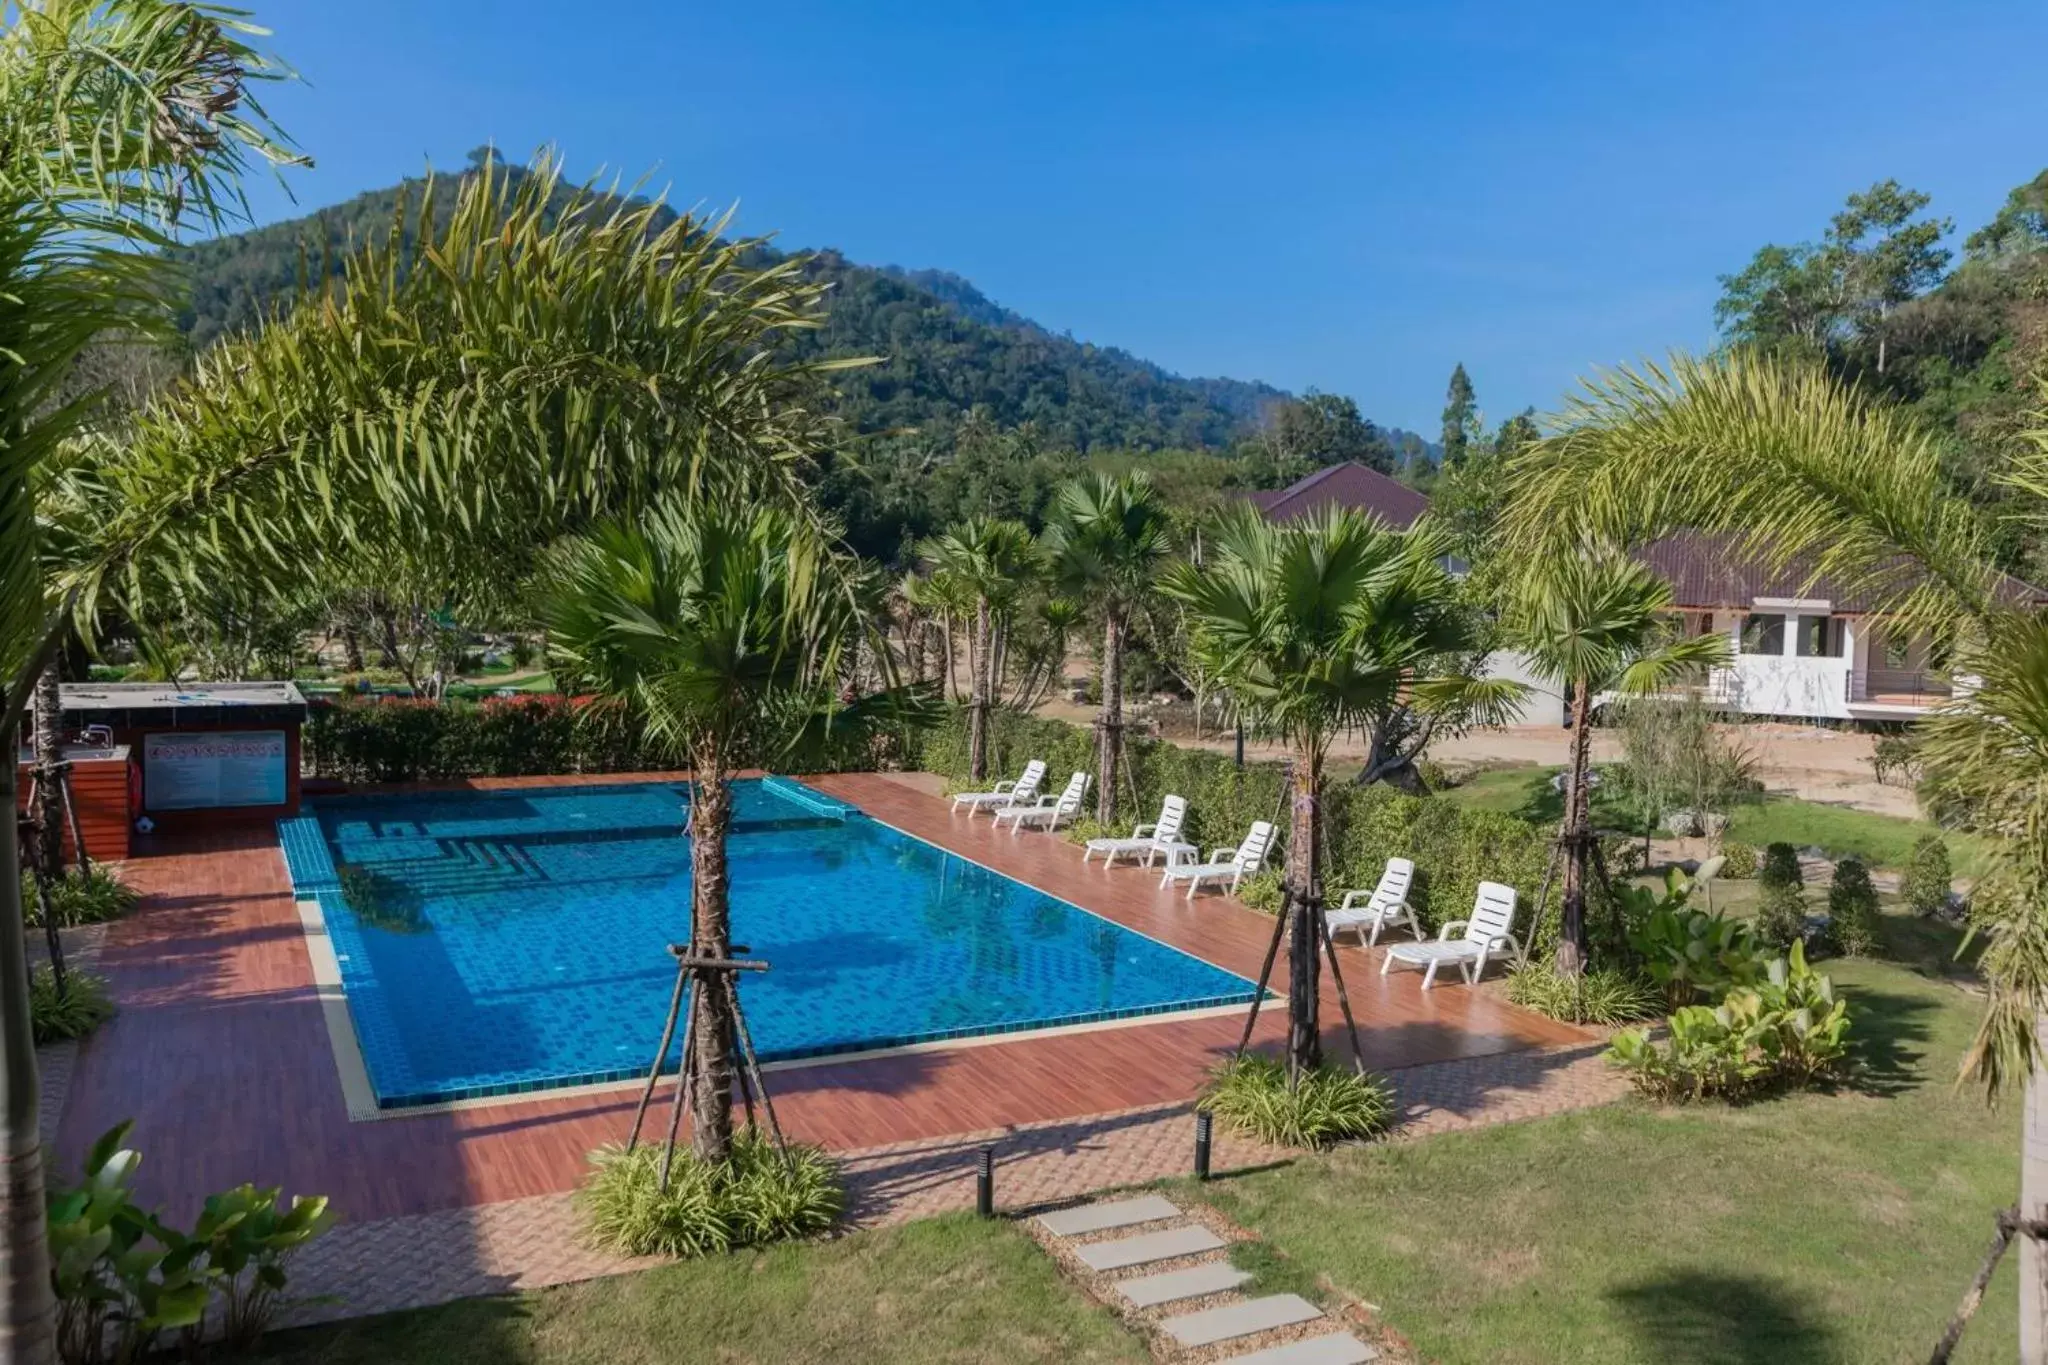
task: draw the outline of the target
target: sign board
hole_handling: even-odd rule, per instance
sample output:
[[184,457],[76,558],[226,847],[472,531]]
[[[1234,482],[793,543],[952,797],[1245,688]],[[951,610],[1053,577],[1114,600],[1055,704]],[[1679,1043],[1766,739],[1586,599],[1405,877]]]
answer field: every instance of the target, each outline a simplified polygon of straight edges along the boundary
[[287,799],[286,769],[287,747],[284,730],[236,732],[168,732],[147,734],[144,741],[145,808],[158,811],[188,809],[284,805]]

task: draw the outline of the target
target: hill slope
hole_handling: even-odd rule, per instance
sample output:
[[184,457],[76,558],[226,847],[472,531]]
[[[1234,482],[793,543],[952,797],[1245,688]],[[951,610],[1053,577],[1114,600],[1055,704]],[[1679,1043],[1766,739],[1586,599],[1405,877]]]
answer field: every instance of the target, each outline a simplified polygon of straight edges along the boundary
[[[886,363],[841,377],[843,414],[863,431],[947,425],[975,407],[1001,428],[1034,423],[1042,443],[1085,451],[1108,448],[1222,448],[1251,431],[1263,410],[1289,395],[1271,386],[1226,379],[1185,379],[1124,352],[1056,334],[990,300],[968,281],[946,271],[867,267],[828,249],[809,254],[807,272],[834,285],[826,327],[799,343],[835,355],[881,355]],[[348,244],[388,233],[402,194],[417,203],[421,181],[364,193],[300,218],[201,243],[181,251],[191,274],[191,297],[180,326],[195,347],[254,322],[267,308],[290,296],[307,273],[334,269]]]

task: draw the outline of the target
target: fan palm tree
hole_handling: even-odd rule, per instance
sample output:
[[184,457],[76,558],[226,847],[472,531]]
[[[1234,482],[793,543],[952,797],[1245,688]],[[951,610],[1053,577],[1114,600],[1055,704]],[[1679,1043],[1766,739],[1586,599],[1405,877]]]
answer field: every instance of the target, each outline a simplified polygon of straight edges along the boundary
[[1717,634],[1680,639],[1673,634],[1672,589],[1642,565],[1615,551],[1562,547],[1532,563],[1511,609],[1510,632],[1537,676],[1570,690],[1572,733],[1561,838],[1565,853],[1562,895],[1562,928],[1556,956],[1559,973],[1575,976],[1584,969],[1586,956],[1585,896],[1593,836],[1590,811],[1589,764],[1594,702],[1601,696],[1646,696],[1664,692],[1689,674],[1727,661],[1727,641]]
[[[859,638],[861,623],[847,596],[833,588],[832,553],[813,530],[785,508],[735,509],[721,504],[654,510],[638,525],[615,523],[566,541],[550,553],[542,578],[541,614],[558,671],[574,685],[628,707],[644,719],[649,735],[691,769],[692,949],[701,956],[728,957],[732,943],[726,844],[732,825],[731,775],[741,768],[788,761],[828,732],[879,714],[904,698],[884,691],[859,700],[839,695],[844,651]],[[691,1070],[694,1150],[705,1161],[724,1161],[732,1143],[733,1019],[718,992],[696,991],[692,1000],[694,1048],[683,1064]]]
[[[1819,366],[1788,358],[1739,352],[1601,375],[1572,399],[1554,434],[1524,453],[1504,528],[1514,553],[1539,554],[1585,534],[1632,544],[1687,527],[1733,534],[1737,553],[1860,588],[1882,602],[1892,623],[1954,643],[1957,696],[1921,726],[1923,763],[1933,801],[1949,816],[1986,832],[1989,865],[1972,899],[1973,921],[1987,942],[1979,964],[1988,984],[1988,1006],[1962,1069],[1994,1100],[2024,1089],[2020,1211],[2026,1219],[2048,1219],[2048,890],[2048,622],[2021,606],[1995,568],[1992,525],[1949,484],[1936,438],[1905,411],[1842,385]],[[2037,430],[2002,475],[2010,512],[2037,533],[2048,525],[2048,430]],[[2038,1240],[2021,1237],[2021,1359],[2048,1361],[2048,1261]]]
[[1123,666],[1125,645],[1132,616],[1143,611],[1155,593],[1158,577],[1173,552],[1172,519],[1146,474],[1139,472],[1121,476],[1093,474],[1062,485],[1045,535],[1055,583],[1072,599],[1089,604],[1100,617],[1104,631],[1099,672],[1100,711],[1097,726],[1097,818],[1106,824],[1114,818],[1122,744]]
[[998,628],[1041,569],[1042,555],[1028,528],[1014,520],[981,516],[952,527],[925,543],[920,554],[932,567],[933,576],[971,597],[974,605],[973,637],[970,644],[971,692],[969,711],[970,777],[978,782],[987,778],[987,726],[997,684]]
[[1457,587],[1440,562],[1447,551],[1441,535],[1424,526],[1401,534],[1347,509],[1332,509],[1315,519],[1276,526],[1247,506],[1227,513],[1206,543],[1203,564],[1175,563],[1162,578],[1162,591],[1187,606],[1194,646],[1249,720],[1279,734],[1292,749],[1292,793],[1285,871],[1292,904],[1289,993],[1290,1072],[1319,1065],[1318,1004],[1321,868],[1319,804],[1331,741],[1405,691],[1419,708],[1477,708],[1498,716],[1523,693],[1519,684],[1430,672],[1436,663],[1464,648],[1465,614],[1456,609]]

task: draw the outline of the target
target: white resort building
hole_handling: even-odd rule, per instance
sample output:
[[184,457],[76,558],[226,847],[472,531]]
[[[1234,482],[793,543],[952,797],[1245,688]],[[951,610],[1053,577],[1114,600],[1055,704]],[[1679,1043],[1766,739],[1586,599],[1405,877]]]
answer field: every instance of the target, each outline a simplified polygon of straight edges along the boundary
[[[1952,685],[1928,640],[1889,630],[1871,592],[1850,590],[1793,567],[1777,570],[1738,551],[1734,535],[1692,532],[1657,540],[1639,552],[1639,558],[1673,586],[1676,608],[1689,634],[1722,633],[1728,637],[1732,659],[1707,678],[1702,695],[1730,713],[1766,718],[1871,723],[1908,721],[1947,700]],[[1269,516],[1282,521],[1336,502],[1374,515],[1402,530],[1413,524],[1429,506],[1423,495],[1378,472],[1351,463],[1321,469],[1288,489],[1248,495]],[[1556,688],[1535,678],[1518,655],[1503,651],[1487,660],[1487,674],[1526,682],[1532,690],[1519,718],[1522,724],[1564,724],[1565,700]],[[2048,594],[2008,576],[2004,588],[2013,599],[2048,603]]]

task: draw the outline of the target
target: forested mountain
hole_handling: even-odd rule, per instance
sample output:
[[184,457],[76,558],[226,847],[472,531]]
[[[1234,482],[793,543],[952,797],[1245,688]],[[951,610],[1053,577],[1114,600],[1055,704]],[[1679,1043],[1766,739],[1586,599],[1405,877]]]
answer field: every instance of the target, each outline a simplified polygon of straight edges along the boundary
[[[1266,413],[1289,396],[1272,386],[1226,379],[1184,379],[1122,351],[1055,334],[989,299],[965,279],[945,271],[867,267],[825,250],[807,254],[807,273],[832,284],[827,325],[798,344],[839,356],[880,355],[885,363],[841,376],[842,412],[861,432],[945,428],[977,409],[999,429],[1031,425],[1037,444],[1085,452],[1103,449],[1223,449],[1252,433]],[[401,195],[417,206],[425,183],[410,181],[367,193],[300,218],[201,243],[183,251],[191,271],[191,296],[181,326],[196,348],[251,322],[292,293],[302,279],[336,269],[347,245],[390,233]]]
[[[1728,340],[1818,355],[1842,377],[1911,406],[1942,436],[1950,476],[1993,514],[2004,495],[1998,481],[2038,417],[2040,376],[2048,373],[2048,170],[2012,190],[1998,215],[1963,238],[1960,259],[1950,245],[1955,224],[1932,214],[1930,196],[1887,180],[1851,196],[1816,241],[1761,247],[1744,269],[1723,278],[1717,317]],[[2024,527],[2001,520],[2007,564],[2038,582],[2048,578],[2048,549]]]

